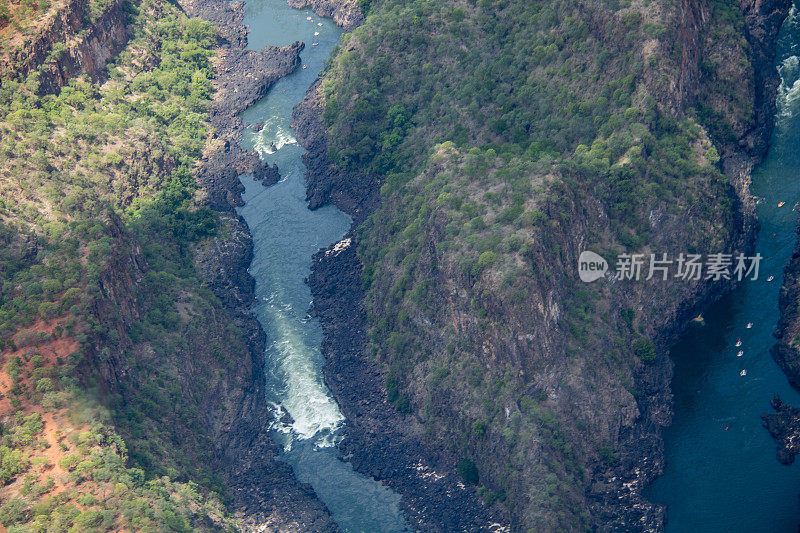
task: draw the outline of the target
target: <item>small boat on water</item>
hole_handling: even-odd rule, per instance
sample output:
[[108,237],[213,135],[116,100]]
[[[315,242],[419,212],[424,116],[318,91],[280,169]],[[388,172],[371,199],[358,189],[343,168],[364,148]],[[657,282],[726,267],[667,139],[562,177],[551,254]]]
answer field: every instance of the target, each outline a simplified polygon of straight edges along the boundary
[[748,324],[747,322],[746,328],[748,329],[752,328],[753,324],[754,323],[750,322]]
[[741,350],[737,353],[737,357],[742,357],[743,353],[744,353],[743,350]]
[[740,337],[737,341],[738,342],[734,345],[737,347],[740,347],[742,344],[741,338]]
[[747,371],[748,370],[744,369],[740,371],[740,376],[745,376],[747,375]]
[[784,203],[783,201],[778,203],[778,208],[780,208],[784,206],[785,205],[785,201]]
[[774,275],[773,277],[772,275],[767,278],[767,282],[770,282],[774,280]]

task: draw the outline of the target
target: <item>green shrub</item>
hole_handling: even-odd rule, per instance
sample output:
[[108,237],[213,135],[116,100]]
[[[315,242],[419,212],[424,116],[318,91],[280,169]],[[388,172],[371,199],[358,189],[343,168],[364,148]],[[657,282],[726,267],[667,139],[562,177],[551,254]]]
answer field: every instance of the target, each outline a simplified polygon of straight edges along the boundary
[[54,390],[54,386],[52,378],[45,377],[38,380],[35,387],[38,392],[46,393]]
[[86,529],[99,526],[103,520],[103,515],[99,511],[93,510],[84,511],[74,519],[75,526]]
[[458,472],[466,482],[475,485],[479,483],[479,473],[476,464],[470,458],[462,458],[457,465]]
[[397,400],[395,405],[397,409],[400,413],[407,414],[411,413],[412,411],[410,400],[407,395],[401,395]]
[[635,355],[645,362],[651,362],[655,359],[657,355],[655,347],[651,340],[640,336],[633,342],[633,350]]
[[22,451],[12,449],[7,446],[0,446],[0,483],[5,484],[18,475],[26,471],[30,464],[28,458]]
[[473,275],[477,275],[487,268],[492,266],[496,262],[498,257],[496,253],[492,251],[485,251],[479,256],[477,261],[475,265],[472,270]]
[[59,461],[59,465],[65,470],[69,471],[73,471],[78,465],[81,461],[81,456],[74,454],[63,456]]
[[12,498],[0,507],[0,524],[1,524],[7,527],[13,524],[21,522],[25,520],[29,514],[30,508],[26,502],[18,498]]

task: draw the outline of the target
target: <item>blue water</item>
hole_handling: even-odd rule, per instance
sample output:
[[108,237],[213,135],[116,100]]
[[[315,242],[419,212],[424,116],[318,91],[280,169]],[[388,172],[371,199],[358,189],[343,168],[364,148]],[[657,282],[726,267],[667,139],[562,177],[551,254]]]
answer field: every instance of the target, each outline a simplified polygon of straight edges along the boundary
[[[798,60],[800,52],[800,28],[795,11],[784,25],[778,47],[778,65],[783,81],[778,96],[778,120],[768,156],[753,175],[752,193],[761,198],[756,210],[761,226],[755,249],[764,256],[759,281],[749,281],[705,313],[706,326],[692,328],[672,350],[675,372],[672,384],[675,414],[673,425],[665,431],[666,471],[649,489],[650,500],[668,505],[667,532],[797,531],[800,520],[800,470],[795,466],[782,466],[775,458],[776,444],[761,425],[760,414],[771,412],[769,401],[776,392],[790,403],[800,406],[800,395],[788,385],[786,378],[771,357],[769,350],[775,341],[772,335],[779,317],[778,296],[783,268],[790,258],[796,237],[794,229],[799,214],[791,208],[800,198],[800,90]],[[740,349],[734,346],[740,337],[743,343]],[[772,283],[765,281],[770,274],[776,277]],[[741,348],[745,354],[736,357]]]
[[[267,188],[247,176],[243,176],[245,206],[239,210],[250,227],[254,242],[254,257],[250,270],[256,281],[257,304],[254,311],[267,335],[267,401],[275,414],[272,435],[284,451],[280,457],[291,465],[298,480],[311,484],[342,530],[348,532],[386,532],[405,531],[407,527],[399,507],[400,497],[383,484],[355,472],[350,465],[340,459],[335,444],[344,419],[324,382],[322,372],[323,358],[320,351],[322,331],[318,321],[308,316],[312,296],[304,280],[309,275],[312,255],[320,249],[340,241],[351,225],[351,218],[331,205],[311,212],[305,202],[305,167],[301,159],[304,150],[297,143],[290,125],[292,107],[300,101],[323,67],[339,39],[341,32],[333,23],[308,11],[289,8],[282,0],[247,0],[245,22],[250,27],[249,46],[257,50],[266,45],[283,46],[299,40],[307,44],[301,55],[303,68],[277,82],[263,99],[242,115],[246,123],[264,123],[263,128],[245,134],[242,145],[257,149],[264,160],[278,165],[282,180]],[[292,418],[281,417],[287,412]]]

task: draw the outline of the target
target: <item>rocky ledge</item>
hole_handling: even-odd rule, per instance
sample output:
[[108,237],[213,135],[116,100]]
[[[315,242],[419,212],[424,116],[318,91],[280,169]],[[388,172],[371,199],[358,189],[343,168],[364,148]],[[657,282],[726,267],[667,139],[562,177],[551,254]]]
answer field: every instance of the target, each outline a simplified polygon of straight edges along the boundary
[[[82,0],[69,0],[62,6],[51,10],[40,20],[35,22],[18,44],[10,46],[0,54],[0,71],[6,76],[13,76],[23,79],[33,71],[39,70],[39,92],[43,94],[55,93],[71,78],[83,73],[98,82],[104,78],[107,61],[118,54],[127,43],[130,36],[127,23],[129,17],[126,0],[113,0],[104,4],[101,12],[93,18],[89,11],[90,3]],[[54,45],[62,43],[66,44],[61,52],[53,53]],[[92,20],[88,26],[86,20]]]
[[794,462],[795,457],[800,451],[800,409],[792,407],[784,403],[777,394],[771,402],[771,405],[776,412],[773,414],[766,414],[762,415],[762,422],[764,426],[778,443],[777,452],[777,460],[783,464],[788,465]]
[[240,174],[247,172],[266,183],[275,179],[278,169],[265,165],[255,152],[242,149],[239,144],[244,126],[239,114],[263,96],[272,84],[298,67],[303,43],[298,42],[286,47],[267,47],[258,51],[247,49],[247,28],[242,24],[245,2],[230,2],[226,0],[182,0],[181,5],[188,15],[200,17],[213,23],[220,31],[216,62],[215,94],[210,116],[214,132],[207,144],[196,176],[208,206],[218,212],[225,228],[224,235],[204,244],[195,251],[195,267],[233,316],[236,323],[248,339],[249,351],[239,370],[250,372],[242,379],[246,384],[234,423],[222,431],[214,445],[228,483],[234,509],[249,531],[304,531],[325,532],[338,530],[329,513],[310,486],[297,482],[289,465],[276,460],[279,451],[266,432],[272,419],[264,400],[264,372],[265,334],[250,310],[255,301],[254,281],[247,270],[252,260],[253,248],[252,237],[246,224],[234,209],[242,204]]
[[310,8],[317,14],[321,16],[333,19],[335,23],[341,27],[346,31],[350,31],[361,23],[364,17],[359,8],[359,0],[287,0],[288,4],[292,7],[299,9]]

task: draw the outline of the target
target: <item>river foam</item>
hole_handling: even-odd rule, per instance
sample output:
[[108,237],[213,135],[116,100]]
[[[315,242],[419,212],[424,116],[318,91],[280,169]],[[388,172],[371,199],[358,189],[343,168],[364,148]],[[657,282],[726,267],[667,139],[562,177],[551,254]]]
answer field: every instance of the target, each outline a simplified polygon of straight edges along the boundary
[[275,153],[286,145],[293,144],[297,142],[287,124],[278,117],[271,117],[265,121],[264,125],[259,132],[252,134],[254,147],[258,151],[262,158]]
[[[784,58],[778,66],[781,81],[777,93],[777,123],[778,127],[784,127],[797,111],[800,104],[800,55],[792,54]],[[794,5],[785,21],[784,32],[800,34],[800,14]],[[799,51],[793,45],[790,53]]]

